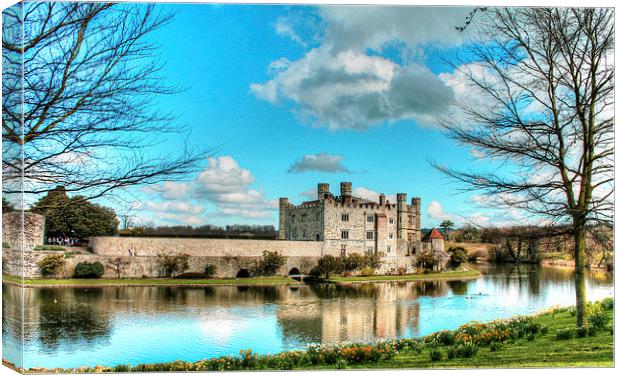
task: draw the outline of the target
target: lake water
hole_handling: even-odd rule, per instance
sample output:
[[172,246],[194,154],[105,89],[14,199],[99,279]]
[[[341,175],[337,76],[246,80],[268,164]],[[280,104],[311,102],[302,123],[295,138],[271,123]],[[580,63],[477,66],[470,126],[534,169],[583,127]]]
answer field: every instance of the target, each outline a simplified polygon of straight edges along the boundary
[[[349,286],[319,285],[255,287],[224,286],[202,287],[115,287],[93,288],[24,288],[23,332],[20,323],[21,288],[3,284],[3,357],[18,365],[22,362],[20,352],[23,340],[24,367],[69,367],[163,362],[180,359],[194,361],[204,358],[238,353],[242,349],[251,349],[260,353],[272,353],[305,347],[308,343],[367,342],[384,338],[421,336],[442,329],[451,329],[472,320],[484,321],[540,311],[554,305],[574,305],[574,286],[571,269],[531,266],[475,266],[485,275],[475,280],[369,284],[361,284]],[[589,301],[613,295],[613,275],[592,272],[587,279],[587,293]]]

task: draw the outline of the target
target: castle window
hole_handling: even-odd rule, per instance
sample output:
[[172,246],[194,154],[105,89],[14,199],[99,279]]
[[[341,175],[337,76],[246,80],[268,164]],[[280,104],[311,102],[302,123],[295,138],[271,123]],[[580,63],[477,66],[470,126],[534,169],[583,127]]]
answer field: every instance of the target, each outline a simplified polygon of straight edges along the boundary
[[294,223],[295,223],[295,215],[292,215],[291,218],[291,222]]
[[342,214],[341,218],[343,222],[348,222],[349,220],[349,214],[347,213],[343,213],[345,214]]
[[413,226],[413,215],[409,215],[408,218],[408,222],[409,226]]
[[368,248],[367,246],[367,255],[372,256],[374,253],[374,248],[373,246],[369,246]]
[[387,253],[391,253],[391,245],[387,245]]
[[320,235],[318,232],[316,235],[316,241],[320,241]]
[[346,244],[342,244],[341,247],[341,256],[344,256],[342,257],[346,256]]
[[307,215],[306,214],[302,214],[301,217],[301,222],[306,222]]
[[367,222],[372,223],[374,222],[374,215],[367,215]]
[[348,239],[349,237],[349,231],[347,230],[342,230],[341,233],[341,239]]
[[374,238],[374,232],[372,231],[368,231],[366,234],[366,239],[369,240],[373,240]]
[[389,222],[390,224],[394,224],[394,218],[389,218]]
[[303,233],[302,235],[305,240],[307,238],[306,231],[304,228]]
[[393,233],[389,233],[388,236],[389,239],[393,239]]

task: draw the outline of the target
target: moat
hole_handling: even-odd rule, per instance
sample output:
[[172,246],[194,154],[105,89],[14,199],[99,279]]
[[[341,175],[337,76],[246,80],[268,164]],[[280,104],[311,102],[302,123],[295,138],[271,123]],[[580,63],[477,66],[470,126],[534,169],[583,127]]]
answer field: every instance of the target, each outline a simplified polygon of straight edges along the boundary
[[[194,361],[204,358],[236,353],[249,348],[262,354],[302,348],[311,343],[333,343],[345,341],[372,341],[384,338],[421,336],[442,329],[451,329],[471,320],[483,321],[536,312],[554,305],[570,305],[574,303],[574,287],[571,269],[533,266],[497,266],[477,265],[483,276],[474,280],[341,285],[317,285],[254,287],[228,286],[184,287],[28,288],[24,289],[24,367],[66,367],[164,362],[180,359]],[[20,366],[20,289],[12,285],[3,284],[3,346],[5,359]],[[590,300],[613,296],[613,274],[589,273],[587,281],[587,292]]]

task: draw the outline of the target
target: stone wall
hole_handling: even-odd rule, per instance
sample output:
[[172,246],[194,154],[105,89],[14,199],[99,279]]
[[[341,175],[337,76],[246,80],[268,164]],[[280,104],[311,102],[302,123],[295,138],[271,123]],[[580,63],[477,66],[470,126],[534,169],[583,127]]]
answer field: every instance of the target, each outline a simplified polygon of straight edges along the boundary
[[90,245],[92,252],[98,255],[119,256],[128,256],[131,252],[138,256],[156,256],[160,254],[186,254],[192,256],[231,257],[239,256],[248,257],[261,257],[264,251],[275,251],[285,256],[308,257],[320,257],[322,253],[323,243],[315,241],[256,240],[230,239],[202,239],[180,238],[142,237],[102,237],[90,237]]
[[2,215],[2,242],[7,244],[15,249],[21,248],[23,238],[23,243],[25,250],[32,249],[34,246],[43,244],[45,224],[45,218],[44,216],[28,212],[10,212]]
[[[99,262],[103,264],[105,269],[102,278],[126,278],[165,277],[158,263],[158,258],[154,256],[116,256],[89,254],[77,254],[72,257],[65,258],[64,267],[60,277],[73,277],[76,265],[81,262]],[[233,278],[237,276],[240,270],[246,270],[251,274],[261,257],[231,257],[189,256],[189,267],[185,272],[203,272],[207,264],[216,266],[216,272],[215,277],[226,278]],[[23,277],[28,278],[42,277],[37,262],[50,255],[63,253],[58,251],[29,251],[23,252],[23,264],[21,252],[10,250],[3,253],[3,272],[20,277],[23,269]],[[318,258],[314,257],[292,256],[287,258],[286,263],[278,270],[277,275],[288,275],[294,268],[298,269],[294,273],[300,272],[306,274],[316,265]]]

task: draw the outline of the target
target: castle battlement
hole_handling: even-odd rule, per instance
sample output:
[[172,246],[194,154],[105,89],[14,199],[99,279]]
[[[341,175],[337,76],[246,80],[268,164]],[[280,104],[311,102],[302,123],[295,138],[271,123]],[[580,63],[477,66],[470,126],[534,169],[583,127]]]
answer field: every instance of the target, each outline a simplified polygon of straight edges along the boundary
[[397,203],[388,202],[384,194],[380,194],[378,202],[353,195],[353,187],[351,182],[340,182],[340,195],[334,195],[330,190],[328,183],[318,183],[317,188],[317,200],[307,201],[297,205],[291,204],[288,198],[280,198],[280,223],[278,239],[293,241],[324,241],[324,254],[340,255],[348,253],[374,254],[380,253],[387,257],[410,256],[420,249],[421,234],[420,229],[420,212],[421,202],[420,198],[412,198],[411,204],[407,204],[407,193],[397,193]]

